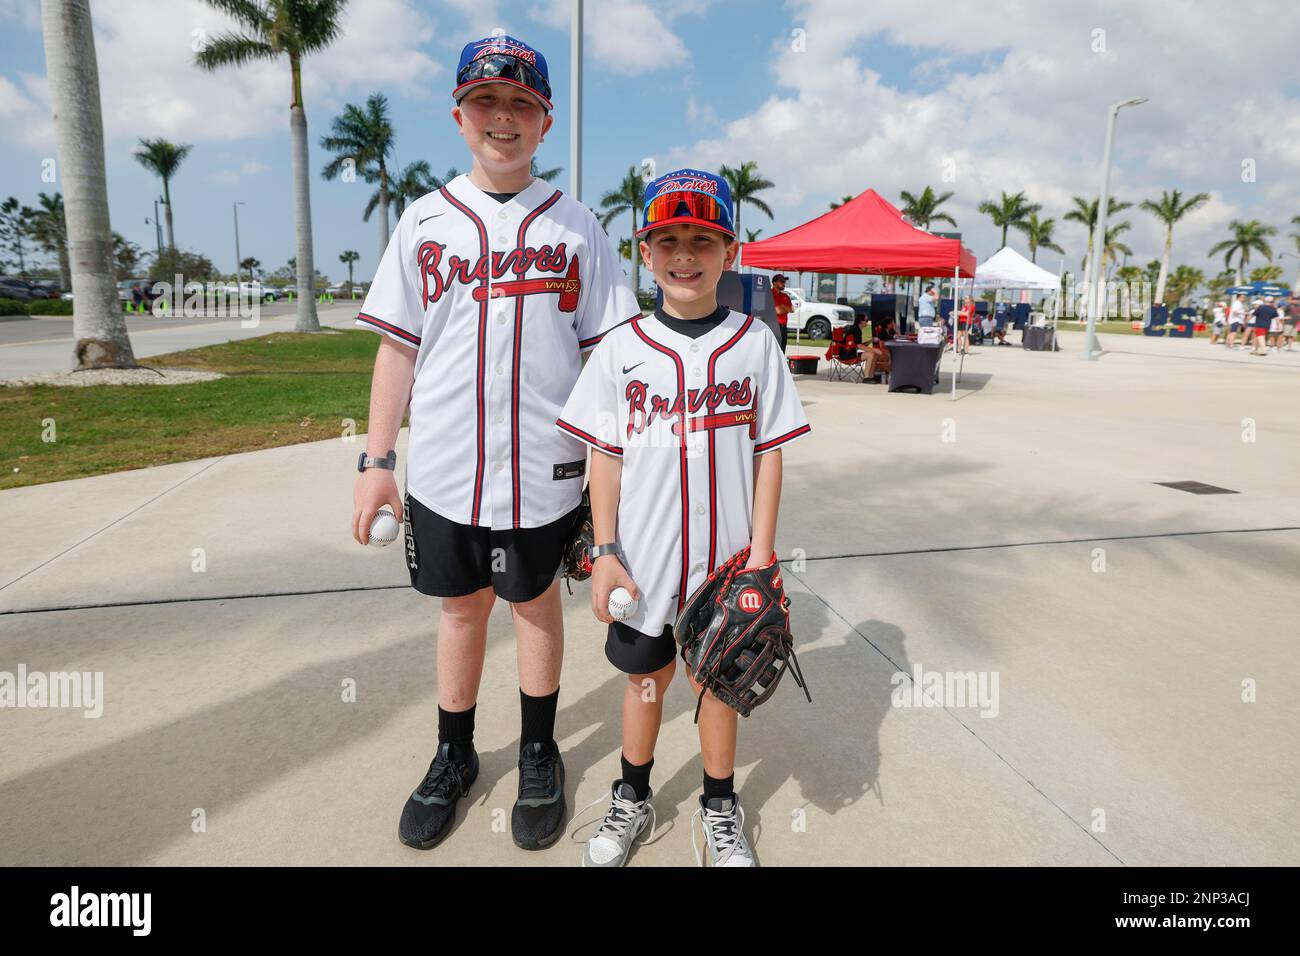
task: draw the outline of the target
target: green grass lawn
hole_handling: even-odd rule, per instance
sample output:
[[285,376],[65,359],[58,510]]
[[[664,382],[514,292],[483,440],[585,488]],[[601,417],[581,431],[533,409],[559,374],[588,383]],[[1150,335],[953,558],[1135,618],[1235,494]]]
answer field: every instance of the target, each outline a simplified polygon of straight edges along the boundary
[[[147,358],[143,365],[221,371],[230,377],[180,386],[0,387],[0,489],[36,484],[341,436],[344,418],[355,419],[358,436],[367,431],[370,381],[380,337],[363,329],[320,333],[281,333]],[[43,442],[44,419],[53,419],[56,441]]]

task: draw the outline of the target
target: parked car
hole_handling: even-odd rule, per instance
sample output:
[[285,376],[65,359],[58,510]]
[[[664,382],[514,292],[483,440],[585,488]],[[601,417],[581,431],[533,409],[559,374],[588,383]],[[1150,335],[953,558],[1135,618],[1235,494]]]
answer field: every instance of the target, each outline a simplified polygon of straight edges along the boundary
[[791,329],[800,329],[802,335],[814,339],[829,339],[833,328],[844,327],[852,324],[855,317],[854,309],[850,306],[806,300],[801,289],[787,286],[786,292],[791,297],[792,313],[788,322]]
[[33,283],[27,280],[15,278],[0,278],[0,297],[20,301],[30,301],[50,298],[45,290],[38,287]]
[[282,290],[276,287],[264,285],[259,281],[249,282],[242,281],[238,283],[232,282],[225,283],[224,288],[227,296],[237,296],[251,300],[258,299],[264,302],[275,302],[283,295]]

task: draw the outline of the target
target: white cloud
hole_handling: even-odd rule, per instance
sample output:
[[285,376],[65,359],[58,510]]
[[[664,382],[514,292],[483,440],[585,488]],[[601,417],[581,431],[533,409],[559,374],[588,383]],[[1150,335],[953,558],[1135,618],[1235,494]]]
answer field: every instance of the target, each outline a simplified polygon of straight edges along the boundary
[[[669,25],[674,17],[701,8],[704,4],[670,3],[661,5],[635,0],[603,0],[584,6],[584,51],[596,65],[623,76],[634,76],[688,63],[690,58],[684,42]],[[567,28],[571,21],[571,0],[550,0],[536,7],[531,16],[537,21],[559,29]]]
[[[1083,252],[1085,231],[1061,220],[1073,195],[1097,195],[1106,105],[1132,95],[1147,95],[1151,102],[1120,114],[1111,192],[1136,203],[1171,188],[1212,193],[1214,201],[1178,225],[1174,259],[1205,266],[1204,251],[1221,236],[1229,219],[1243,217],[1285,222],[1299,212],[1300,106],[1284,73],[1300,43],[1300,18],[1280,16],[1268,5],[1242,1],[1228,11],[1209,3],[1157,4],[958,4],[941,0],[863,3],[859,0],[793,0],[790,24],[806,30],[807,52],[792,52],[788,29],[773,27],[770,57],[778,92],[749,114],[731,117],[705,138],[670,149],[659,165],[717,165],[758,159],[762,173],[779,185],[769,201],[778,215],[774,225],[748,206],[742,214],[744,226],[764,225],[767,236],[823,213],[831,200],[872,187],[896,204],[901,189],[917,191],[926,185],[956,193],[945,207],[981,256],[994,252],[1001,236],[976,209],[982,200],[1023,190],[1057,222],[1057,240],[1075,263]],[[1135,207],[1123,214],[1133,225],[1126,238],[1141,262],[1159,255],[1164,234],[1157,220]],[[1253,189],[1240,183],[1241,159],[1255,158],[1260,179]],[[896,64],[912,53],[918,64],[900,75]],[[1094,52],[1095,29],[1104,29],[1105,52]],[[1013,232],[1008,241],[1024,250],[1023,238]],[[956,181],[942,180],[950,165]],[[1245,62],[1274,65],[1251,70]]]

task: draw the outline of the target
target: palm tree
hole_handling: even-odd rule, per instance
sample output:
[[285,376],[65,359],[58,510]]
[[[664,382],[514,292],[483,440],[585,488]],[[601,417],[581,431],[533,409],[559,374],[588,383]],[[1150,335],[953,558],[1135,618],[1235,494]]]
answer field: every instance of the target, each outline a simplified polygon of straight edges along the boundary
[[459,171],[456,167],[450,167],[441,179],[435,176],[431,179],[434,189],[440,189],[448,183],[461,175]]
[[1143,269],[1135,265],[1127,265],[1120,268],[1116,271],[1115,277],[1122,282],[1129,284],[1140,281],[1145,274]]
[[829,205],[830,210],[834,210],[852,201],[855,197],[851,195],[845,195],[838,201],[832,201]]
[[42,31],[49,92],[57,140],[60,176],[62,182],[74,307],[74,367],[79,369],[99,367],[133,367],[137,366],[118,299],[105,174],[102,119],[96,55],[89,0],[42,0]]
[[[600,205],[604,212],[600,217],[601,224],[607,230],[616,217],[630,211],[632,218],[632,229],[630,236],[634,237],[638,226],[638,217],[644,203],[644,194],[645,184],[635,167],[629,167],[628,171],[617,190],[607,192],[600,198]],[[631,265],[631,279],[634,292],[639,293],[639,256],[634,252],[630,255]]]
[[1208,252],[1209,257],[1224,253],[1225,267],[1231,267],[1234,254],[1236,258],[1236,285],[1243,285],[1243,272],[1253,250],[1262,254],[1271,262],[1274,253],[1264,237],[1276,234],[1277,228],[1254,220],[1246,222],[1234,220],[1228,225],[1233,237],[1216,244]]
[[1001,248],[1006,246],[1007,232],[1008,228],[1024,221],[1029,214],[1041,210],[1041,205],[1028,203],[1023,191],[1010,195],[1003,191],[998,202],[983,201],[978,208],[979,212],[988,215],[996,226],[1001,227]]
[[[389,195],[394,207],[395,220],[400,218],[408,204],[436,188],[436,181],[427,162],[423,160],[417,160],[404,167],[389,180]],[[371,197],[362,218],[367,218],[380,201],[380,194],[378,189]]]
[[355,263],[358,262],[360,257],[358,252],[353,250],[346,250],[338,256],[339,261],[345,264],[348,269],[348,281],[349,293],[351,293],[353,286],[353,268]]
[[763,230],[762,229],[752,230],[747,229],[745,242],[752,242],[757,241],[759,236]]
[[59,263],[61,288],[68,292],[71,287],[71,275],[67,244],[67,232],[62,194],[56,192],[52,196],[42,192],[38,194],[40,208],[35,210],[30,222],[30,234],[38,246],[46,253],[56,255]]
[[1140,208],[1156,216],[1165,226],[1166,232],[1160,272],[1157,280],[1154,302],[1163,303],[1167,277],[1171,258],[1173,226],[1188,213],[1205,204],[1210,198],[1209,194],[1202,192],[1184,200],[1179,190],[1163,191],[1160,199],[1155,201],[1147,200],[1140,203]]
[[36,214],[31,208],[21,205],[16,197],[10,196],[0,204],[0,249],[16,254],[17,258],[14,262],[18,267],[20,276],[27,276],[24,241],[31,237],[31,222]]
[[141,138],[140,147],[133,156],[141,165],[161,178],[163,186],[163,195],[165,206],[165,220],[168,248],[175,252],[172,204],[170,198],[170,181],[183,161],[193,148],[191,144],[179,145],[171,143],[161,138],[150,140]]
[[[1300,231],[1289,233],[1289,237],[1293,240],[1298,257],[1300,257]],[[1297,269],[1296,278],[1291,287],[1293,292],[1300,296],[1300,265]],[[1300,228],[1300,216],[1296,216],[1291,219],[1291,224]]]
[[1206,281],[1204,274],[1201,270],[1185,265],[1180,265],[1173,272],[1169,279],[1168,285],[1175,305],[1181,305],[1192,292]]
[[1064,251],[1053,239],[1055,220],[1051,218],[1040,220],[1037,211],[1031,211],[1024,221],[1013,223],[1014,227],[1025,234],[1031,254],[1031,261],[1036,263],[1036,253],[1040,247],[1063,255]]
[[[1065,220],[1078,222],[1086,227],[1088,236],[1086,250],[1081,264],[1085,277],[1089,274],[1095,228],[1098,217],[1099,199],[1086,200],[1082,197],[1074,196],[1073,201],[1075,208],[1063,215]],[[1120,201],[1113,197],[1108,197],[1107,212],[1107,220],[1119,212],[1131,207],[1131,203]]]
[[247,257],[238,264],[238,267],[241,272],[245,270],[248,272],[250,285],[254,280],[254,274],[261,266],[260,261],[253,257]]
[[1251,283],[1256,282],[1275,283],[1281,280],[1284,271],[1280,265],[1270,265],[1256,268],[1251,271],[1248,278]]
[[388,113],[386,97],[380,93],[371,93],[363,107],[347,103],[342,114],[332,121],[332,134],[320,138],[320,146],[336,155],[322,170],[323,179],[332,180],[349,166],[368,183],[378,183],[378,190],[363,214],[363,221],[369,221],[370,214],[377,205],[379,212],[380,257],[387,246],[389,235],[389,219],[390,185],[386,161],[392,152],[395,135]]
[[899,193],[903,206],[901,214],[918,227],[928,232],[933,221],[945,222],[955,227],[957,223],[949,214],[937,211],[939,206],[955,195],[950,191],[937,196],[928,184],[918,196],[904,190]]
[[247,33],[222,33],[196,54],[196,63],[204,69],[213,70],[223,66],[241,66],[253,60],[276,60],[282,55],[288,55],[292,80],[290,111],[294,189],[294,206],[297,254],[297,331],[320,331],[315,306],[307,126],[302,94],[301,67],[303,57],[326,48],[338,35],[340,16],[347,0],[206,0],[209,5],[230,15],[242,24]]
[[1105,280],[1109,266],[1117,261],[1120,255],[1129,256],[1133,254],[1131,249],[1116,237],[1132,228],[1130,223],[1125,221],[1112,224],[1108,223],[1103,248],[1100,281]]
[[535,157],[531,160],[530,169],[531,175],[549,183],[563,172],[563,167],[557,167],[546,170],[540,170]]
[[747,161],[737,168],[732,168],[725,165],[720,167],[719,173],[729,184],[734,207],[736,235],[740,235],[742,205],[748,203],[772,219],[773,213],[766,203],[757,197],[758,193],[774,187],[773,183],[760,175],[757,169],[757,162]]

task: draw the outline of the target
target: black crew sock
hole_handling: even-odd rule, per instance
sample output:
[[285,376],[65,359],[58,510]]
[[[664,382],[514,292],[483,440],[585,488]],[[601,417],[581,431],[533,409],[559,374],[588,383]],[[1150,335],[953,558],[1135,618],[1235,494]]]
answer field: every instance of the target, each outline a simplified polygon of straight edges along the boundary
[[730,799],[733,795],[734,773],[723,779],[712,778],[706,771],[703,777],[704,799],[706,803],[710,800],[715,798]]
[[634,791],[637,802],[644,800],[650,795],[650,776],[654,761],[653,757],[643,765],[634,765],[622,753],[620,756],[622,771],[621,781],[631,786]]
[[535,698],[520,690],[521,722],[521,748],[527,743],[548,743],[554,740],[554,727],[559,691],[558,687],[552,694]]
[[465,748],[472,748],[475,724],[476,704],[464,711],[453,712],[438,708],[438,743],[452,743]]

